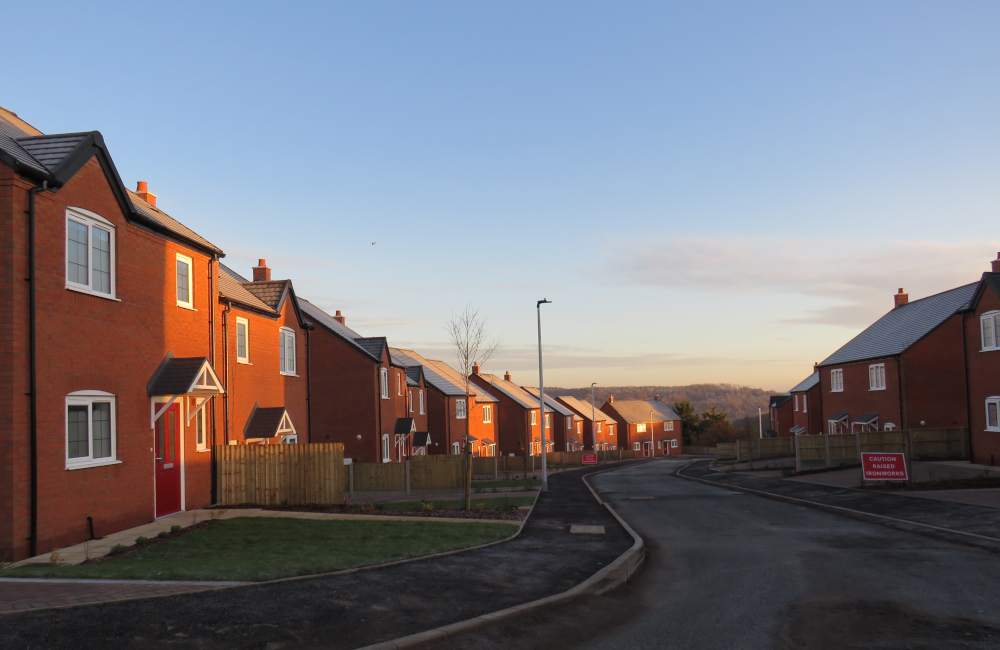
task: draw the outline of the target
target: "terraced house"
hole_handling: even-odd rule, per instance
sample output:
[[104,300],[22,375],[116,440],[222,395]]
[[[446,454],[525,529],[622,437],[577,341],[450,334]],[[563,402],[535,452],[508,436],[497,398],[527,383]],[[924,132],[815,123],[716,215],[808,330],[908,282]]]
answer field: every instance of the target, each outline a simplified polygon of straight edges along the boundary
[[140,524],[164,514],[211,503],[211,455],[198,452],[215,439],[213,398],[226,392],[215,367],[218,293],[217,269],[222,250],[159,209],[144,182],[133,193],[125,188],[101,133],[94,131],[46,136],[10,112],[0,109],[0,265],[7,280],[0,289],[7,307],[0,322],[0,428],[0,558],[18,559]]
[[814,370],[812,374],[789,391],[791,397],[792,419],[790,433],[794,435],[815,435],[825,433],[822,418],[822,395],[818,370]]
[[683,454],[681,417],[656,395],[653,400],[615,400],[612,394],[600,409],[612,417],[619,423],[618,436],[618,449],[631,449],[645,457],[675,455]]
[[967,307],[962,313],[963,321],[968,383],[968,412],[972,462],[989,465],[1000,464],[1000,252],[992,263],[992,271],[985,273],[977,284]]
[[[575,451],[580,442],[583,419],[551,396],[545,395],[545,402],[547,410],[545,419],[546,437],[551,444],[551,449],[557,451]],[[522,388],[537,401],[539,393],[538,389],[534,387],[523,386]]]
[[597,408],[592,408],[591,404],[570,396],[560,396],[556,399],[563,405],[575,413],[580,418],[575,424],[576,430],[575,435],[568,442],[573,445],[572,449],[567,447],[567,451],[589,450],[593,449],[602,450],[616,450],[618,445],[616,430],[618,423],[612,416]]
[[[506,372],[503,378],[490,374],[484,373],[476,366],[470,378],[474,384],[499,399],[498,410],[500,416],[499,431],[499,453],[503,455],[537,455],[541,453],[541,422],[538,399],[513,382],[510,373]],[[554,442],[548,438],[547,451],[554,451]],[[547,405],[546,410],[551,414],[551,409]]]

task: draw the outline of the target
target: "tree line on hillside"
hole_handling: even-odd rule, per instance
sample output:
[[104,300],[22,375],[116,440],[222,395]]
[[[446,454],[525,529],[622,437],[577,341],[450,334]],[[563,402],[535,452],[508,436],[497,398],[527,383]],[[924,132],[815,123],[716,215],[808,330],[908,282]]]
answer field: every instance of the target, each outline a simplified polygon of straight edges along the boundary
[[[684,445],[695,445],[712,446],[720,442],[730,442],[738,438],[759,437],[761,420],[764,432],[769,428],[768,401],[772,391],[731,384],[696,384],[681,387],[654,386],[595,387],[594,396],[597,406],[603,405],[610,395],[614,395],[616,400],[651,400],[658,394],[662,401],[672,405],[682,420]],[[569,395],[589,403],[591,395],[590,388],[556,388],[546,388],[547,395]],[[758,420],[758,405],[761,409],[761,418]]]

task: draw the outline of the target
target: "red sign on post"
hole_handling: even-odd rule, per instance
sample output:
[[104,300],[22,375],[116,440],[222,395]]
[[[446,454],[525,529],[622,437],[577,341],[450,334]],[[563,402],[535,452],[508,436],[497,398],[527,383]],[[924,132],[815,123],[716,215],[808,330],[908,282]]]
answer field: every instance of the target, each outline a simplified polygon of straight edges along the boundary
[[597,454],[582,454],[582,464],[597,464]]
[[890,453],[862,452],[863,479],[867,481],[908,480],[906,460],[904,453]]

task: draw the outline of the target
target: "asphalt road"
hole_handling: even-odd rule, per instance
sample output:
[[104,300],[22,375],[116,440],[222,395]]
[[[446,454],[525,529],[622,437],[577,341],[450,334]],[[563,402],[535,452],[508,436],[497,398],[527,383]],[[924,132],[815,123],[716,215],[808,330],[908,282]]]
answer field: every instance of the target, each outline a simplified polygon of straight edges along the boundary
[[838,650],[843,648],[902,649],[1000,648],[1000,556],[989,552],[805,507],[671,477],[678,461],[657,461],[594,477],[593,484],[646,541],[650,551],[645,569],[626,589],[603,597],[582,599],[549,611],[486,628],[434,646],[438,648],[576,648],[592,650],[631,648]]

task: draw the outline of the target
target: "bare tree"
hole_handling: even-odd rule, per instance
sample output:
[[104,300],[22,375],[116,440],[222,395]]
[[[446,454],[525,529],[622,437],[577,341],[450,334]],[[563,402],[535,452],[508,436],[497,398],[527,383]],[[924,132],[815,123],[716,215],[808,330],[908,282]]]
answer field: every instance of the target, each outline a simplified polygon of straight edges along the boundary
[[473,472],[472,445],[470,430],[470,421],[477,407],[474,392],[471,385],[470,375],[477,364],[481,367],[490,359],[501,345],[501,338],[490,339],[486,329],[486,318],[479,318],[479,311],[473,308],[471,304],[467,304],[463,311],[457,315],[453,313],[445,328],[454,347],[457,363],[463,379],[466,403],[465,433],[464,438],[466,459],[465,510],[471,509],[472,480]]

